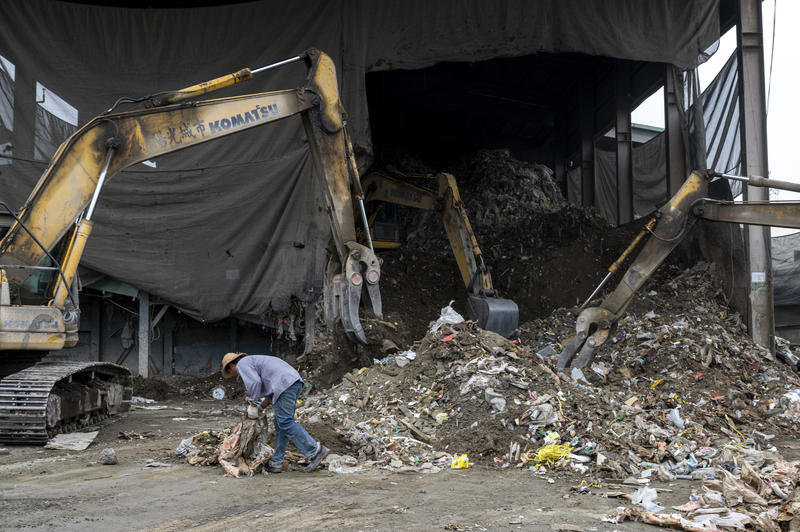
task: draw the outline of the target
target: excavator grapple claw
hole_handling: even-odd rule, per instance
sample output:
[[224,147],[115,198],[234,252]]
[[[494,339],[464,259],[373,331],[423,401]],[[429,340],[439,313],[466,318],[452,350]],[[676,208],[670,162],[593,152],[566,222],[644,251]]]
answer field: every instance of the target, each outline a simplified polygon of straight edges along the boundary
[[579,314],[576,326],[576,334],[562,352],[557,361],[557,370],[562,371],[569,367],[582,369],[590,365],[598,350],[616,330],[617,317],[607,309],[599,308],[588,308]]
[[347,244],[350,250],[342,267],[332,256],[326,277],[325,288],[325,306],[326,326],[332,331],[338,317],[341,321],[342,329],[351,341],[363,344],[369,343],[361,324],[359,314],[362,298],[373,314],[379,317],[382,315],[382,306],[378,284],[380,277],[380,264],[373,252],[367,247],[352,242]]

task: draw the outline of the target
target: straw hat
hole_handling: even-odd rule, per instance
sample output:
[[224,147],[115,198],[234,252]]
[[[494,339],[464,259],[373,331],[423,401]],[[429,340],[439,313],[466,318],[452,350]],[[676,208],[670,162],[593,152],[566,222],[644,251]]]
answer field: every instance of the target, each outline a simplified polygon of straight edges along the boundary
[[247,355],[243,353],[234,353],[232,352],[225,355],[222,360],[222,364],[221,375],[225,378],[231,378],[233,375],[229,372],[227,368],[228,364],[234,362],[240,358]]

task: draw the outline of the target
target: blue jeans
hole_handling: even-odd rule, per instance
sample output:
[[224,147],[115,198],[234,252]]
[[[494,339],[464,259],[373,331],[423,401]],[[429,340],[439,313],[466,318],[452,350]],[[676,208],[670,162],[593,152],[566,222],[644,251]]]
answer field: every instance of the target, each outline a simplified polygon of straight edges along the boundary
[[274,425],[276,434],[275,439],[274,454],[270,460],[274,466],[280,467],[283,461],[290,440],[305,457],[312,458],[315,454],[318,444],[294,418],[297,401],[304,384],[298,380],[282,393],[273,405],[274,417]]

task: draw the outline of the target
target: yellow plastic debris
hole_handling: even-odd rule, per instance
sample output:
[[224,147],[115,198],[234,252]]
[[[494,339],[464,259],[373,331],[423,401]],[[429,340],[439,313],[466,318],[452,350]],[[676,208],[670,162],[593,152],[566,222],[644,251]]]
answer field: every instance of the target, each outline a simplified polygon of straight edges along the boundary
[[553,442],[558,441],[561,439],[559,434],[554,431],[547,434],[544,439],[547,442]]
[[663,382],[663,379],[658,379],[658,380],[654,382],[651,386],[651,389],[653,389]]
[[463,454],[458,457],[454,457],[451,463],[451,468],[458,469],[465,468],[469,468],[469,462],[467,454]]
[[541,448],[534,453],[528,452],[527,457],[532,459],[535,465],[544,465],[551,468],[557,464],[562,459],[571,453],[573,447],[569,444],[564,445],[548,445]]

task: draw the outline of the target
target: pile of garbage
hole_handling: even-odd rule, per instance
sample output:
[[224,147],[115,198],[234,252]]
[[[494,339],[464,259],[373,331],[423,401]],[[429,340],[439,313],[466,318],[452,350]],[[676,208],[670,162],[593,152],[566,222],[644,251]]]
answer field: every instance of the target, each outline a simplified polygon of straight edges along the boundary
[[727,444],[721,450],[707,450],[709,463],[714,466],[703,477],[702,494],[693,493],[688,502],[671,508],[687,515],[669,512],[657,503],[658,493],[656,489],[643,487],[632,493],[611,493],[607,495],[629,498],[636,507],[621,507],[611,516],[603,518],[604,522],[619,523],[626,519],[635,520],[640,519],[646,523],[691,531],[754,528],[761,532],[777,532],[784,528],[795,531],[800,523],[799,505],[796,488],[800,471],[800,461],[786,462],[773,453],[752,450],[743,445]]
[[744,333],[741,318],[725,306],[713,265],[701,263],[689,271],[666,271],[667,283],[653,279],[630,309],[651,308],[640,317],[632,311],[619,325],[617,336],[599,352],[590,370],[555,373],[556,358],[574,330],[575,310],[559,309],[549,318],[526,323],[509,339],[481,329],[444,308],[445,321],[405,352],[396,346],[371,365],[346,374],[340,383],[326,390],[311,391],[297,411],[298,420],[312,431],[317,423],[334,430],[357,464],[389,465],[395,457],[406,466],[428,463],[439,466],[455,455],[467,454],[473,463],[527,466],[536,461],[529,452],[550,445],[568,446],[570,455],[584,457],[574,463],[560,462],[560,466],[601,478],[634,479],[637,485],[652,475],[662,479],[692,475],[695,469],[710,468],[711,449],[719,450],[732,442],[752,450],[774,452],[773,438],[796,432],[800,421],[800,384],[791,367],[772,358],[767,350],[755,344]]
[[271,456],[273,449],[268,444],[268,431],[266,421],[263,416],[258,419],[243,419],[234,429],[224,429],[220,431],[204,431],[192,437],[183,440],[175,451],[176,456],[184,458],[190,465],[206,466],[219,465],[224,469],[225,475],[237,478],[252,476],[257,473],[265,472],[264,466]]
[[526,225],[532,213],[553,213],[567,203],[553,177],[553,171],[545,165],[528,163],[514,158],[508,149],[499,150],[480,150],[456,164],[453,170],[462,193],[462,197],[476,230],[504,231]]
[[[325,462],[330,472],[353,473],[373,468],[434,473],[450,467],[515,468],[548,478],[554,474],[580,477],[590,484],[614,482],[640,490],[631,499],[643,508],[621,510],[612,519],[642,518],[647,522],[677,522],[688,531],[711,519],[721,528],[728,518],[766,530],[776,530],[778,520],[794,519],[794,489],[800,474],[800,463],[784,461],[775,445],[776,439],[797,434],[800,423],[800,383],[792,367],[777,360],[747,336],[740,316],[729,309],[713,264],[701,263],[685,271],[666,264],[631,303],[627,317],[619,323],[617,335],[603,347],[589,369],[556,372],[556,358],[573,333],[578,309],[559,309],[547,318],[524,323],[509,339],[479,328],[446,306],[425,337],[406,349],[391,344],[374,364],[346,373],[341,382],[323,391],[307,385],[296,419],[313,434],[328,434],[325,444],[335,450]],[[262,419],[258,431],[243,424],[228,432],[196,435],[186,455],[189,463],[221,464],[232,477],[255,473],[269,454],[268,419]],[[687,519],[662,514],[649,483],[653,481],[702,480],[705,493],[694,497],[683,510],[692,510]],[[303,457],[289,453],[289,460],[302,465]]]
[[[488,234],[510,231],[530,223],[534,214],[557,212],[566,202],[553,178],[553,171],[544,165],[527,163],[514,158],[508,149],[495,150],[480,150],[443,170],[454,175],[473,229],[481,241]],[[438,219],[439,213],[416,209],[402,208],[400,218],[403,222],[406,243],[409,247],[431,253],[449,253],[444,228]],[[403,159],[404,164],[410,163]]]

